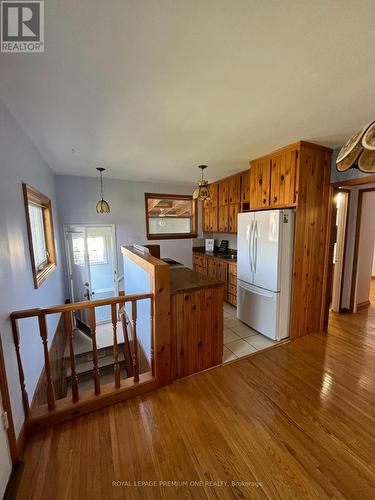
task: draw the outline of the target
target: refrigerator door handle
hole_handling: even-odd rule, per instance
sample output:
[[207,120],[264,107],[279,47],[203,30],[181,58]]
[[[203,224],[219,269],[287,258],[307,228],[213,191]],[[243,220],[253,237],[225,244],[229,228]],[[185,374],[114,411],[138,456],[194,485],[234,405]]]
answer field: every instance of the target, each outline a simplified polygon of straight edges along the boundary
[[250,268],[250,269],[251,274],[253,272],[253,268],[252,251],[252,245],[253,231],[254,221],[251,221],[250,231],[248,247],[248,253]]
[[253,258],[252,256],[253,264],[253,269],[254,273],[256,273],[257,263],[257,241],[258,237],[257,220],[255,220],[254,225],[253,234],[254,232],[253,239]]

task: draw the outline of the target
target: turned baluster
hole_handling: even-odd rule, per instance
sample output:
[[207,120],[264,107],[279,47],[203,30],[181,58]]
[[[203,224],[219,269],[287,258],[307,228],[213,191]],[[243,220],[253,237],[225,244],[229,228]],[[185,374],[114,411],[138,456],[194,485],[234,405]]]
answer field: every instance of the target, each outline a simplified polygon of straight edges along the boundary
[[44,356],[45,370],[47,386],[46,385],[47,399],[48,409],[52,411],[55,407],[55,401],[54,390],[53,386],[51,369],[49,357],[48,342],[48,334],[45,314],[41,312],[38,316],[40,335],[42,340],[43,346]]
[[94,375],[95,395],[100,395],[100,373],[98,365],[98,358],[96,338],[96,322],[95,307],[89,307],[89,324],[91,332],[92,343],[93,347],[93,369]]
[[151,366],[152,376],[156,375],[155,374],[154,363],[154,303],[153,298],[150,298],[150,319],[151,323],[150,327],[151,343]]
[[117,304],[113,303],[111,306],[112,325],[113,329],[113,346],[114,366],[115,387],[120,389],[120,372],[119,357],[119,353],[117,335],[117,326],[118,322],[117,313]]
[[70,357],[71,375],[72,397],[73,402],[77,402],[79,400],[78,377],[77,378],[75,358],[73,343],[73,329],[72,312],[68,310],[65,314],[65,326],[68,339]]
[[21,387],[22,399],[25,418],[28,418],[30,413],[29,403],[28,396],[26,389],[25,380],[22,362],[20,352],[20,339],[18,326],[18,322],[15,318],[11,318],[12,327],[16,353],[16,357],[18,366],[19,374],[19,378]]
[[134,382],[139,382],[139,373],[138,352],[137,329],[137,304],[136,300],[132,300],[132,317],[133,339],[133,355],[132,353],[133,361],[133,368]]

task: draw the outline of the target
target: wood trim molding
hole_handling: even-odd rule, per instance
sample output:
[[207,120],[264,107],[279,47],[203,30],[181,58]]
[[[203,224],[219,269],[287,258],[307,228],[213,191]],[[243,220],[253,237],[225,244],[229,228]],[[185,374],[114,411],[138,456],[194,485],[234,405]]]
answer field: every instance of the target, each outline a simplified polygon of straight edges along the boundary
[[365,177],[364,177],[349,179],[340,181],[336,181],[330,184],[334,187],[349,186],[357,186],[366,184],[375,183],[375,175],[369,175]]
[[[192,195],[163,194],[159,193],[145,193],[145,207],[146,229],[147,240],[154,240],[177,239],[189,239],[196,238],[198,233],[198,209],[197,200],[193,199]],[[148,199],[161,199],[163,198],[169,199],[184,200],[190,200],[192,203],[192,214],[191,218],[192,222],[192,228],[191,232],[187,234],[179,233],[171,233],[151,234],[149,228],[148,203]]]
[[355,232],[355,242],[353,258],[353,265],[351,283],[350,306],[350,312],[354,313],[355,299],[355,293],[357,280],[358,264],[359,240],[360,239],[361,223],[362,209],[363,193],[368,192],[375,191],[375,187],[371,188],[362,189],[358,191],[358,197],[357,212]]
[[371,304],[369,300],[362,302],[357,304],[357,311],[362,310],[368,308]]

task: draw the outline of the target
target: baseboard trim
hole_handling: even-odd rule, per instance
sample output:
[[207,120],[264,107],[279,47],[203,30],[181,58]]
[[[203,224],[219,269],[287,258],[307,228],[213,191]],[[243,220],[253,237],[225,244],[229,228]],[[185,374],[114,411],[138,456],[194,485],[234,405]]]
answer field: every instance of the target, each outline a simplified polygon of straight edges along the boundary
[[367,300],[367,301],[357,304],[357,311],[368,308],[371,305],[370,301]]

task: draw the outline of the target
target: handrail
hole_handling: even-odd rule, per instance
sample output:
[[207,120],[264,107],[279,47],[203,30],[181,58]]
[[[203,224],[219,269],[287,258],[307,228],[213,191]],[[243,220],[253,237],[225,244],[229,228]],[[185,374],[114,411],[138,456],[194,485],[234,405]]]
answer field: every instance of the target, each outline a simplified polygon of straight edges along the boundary
[[46,308],[32,308],[34,309],[16,311],[12,312],[10,316],[13,320],[39,316],[41,314],[49,314],[64,313],[68,311],[76,311],[89,308],[135,301],[146,299],[151,299],[154,295],[151,293],[146,293],[142,294],[136,294],[120,296],[94,300],[85,301],[61,305],[57,305]]

